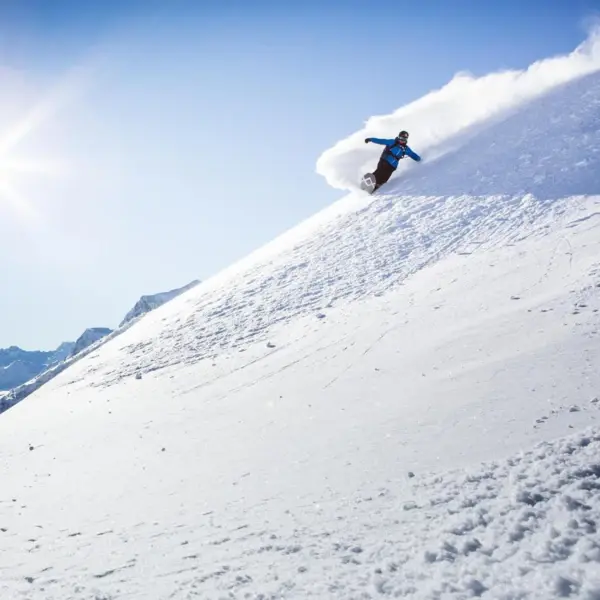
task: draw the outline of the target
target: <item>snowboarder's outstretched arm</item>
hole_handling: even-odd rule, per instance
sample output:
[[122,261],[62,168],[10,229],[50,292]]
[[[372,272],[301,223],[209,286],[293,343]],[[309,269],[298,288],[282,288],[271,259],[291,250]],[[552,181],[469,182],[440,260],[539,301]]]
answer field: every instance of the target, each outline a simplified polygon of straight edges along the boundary
[[411,149],[407,146],[406,145],[405,150],[406,154],[411,158],[416,161],[419,162],[421,159],[422,158]]
[[389,146],[394,145],[395,141],[394,139],[371,138],[370,138],[366,138],[365,143],[371,142],[377,144]]

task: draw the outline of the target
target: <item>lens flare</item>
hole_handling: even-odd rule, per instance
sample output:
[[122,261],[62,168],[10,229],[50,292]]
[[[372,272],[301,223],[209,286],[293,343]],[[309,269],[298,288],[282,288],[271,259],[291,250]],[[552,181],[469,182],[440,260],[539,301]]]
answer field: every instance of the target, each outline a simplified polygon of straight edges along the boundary
[[26,140],[29,147],[35,144],[36,138],[44,126],[51,123],[57,113],[83,92],[83,71],[75,70],[68,75],[19,119],[4,131],[0,131],[0,208],[7,207],[22,219],[31,221],[40,217],[40,209],[18,189],[18,182],[27,176],[34,177],[42,176],[47,177],[63,176],[66,172],[66,163],[55,158],[36,158],[23,156],[26,152],[20,148]]

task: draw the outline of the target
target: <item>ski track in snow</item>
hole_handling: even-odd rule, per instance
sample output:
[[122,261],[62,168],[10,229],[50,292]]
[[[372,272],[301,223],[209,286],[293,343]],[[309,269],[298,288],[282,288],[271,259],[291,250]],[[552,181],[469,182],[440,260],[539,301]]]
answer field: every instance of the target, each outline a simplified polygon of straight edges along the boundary
[[161,312],[144,317],[155,320],[156,336],[141,342],[127,343],[128,331],[119,337],[118,367],[111,372],[92,368],[81,372],[80,377],[92,378],[100,385],[111,385],[123,378],[181,363],[189,364],[265,340],[271,328],[284,325],[299,316],[312,314],[318,317],[337,304],[383,294],[399,285],[409,276],[453,253],[466,253],[514,243],[531,235],[540,234],[582,199],[576,198],[563,199],[550,204],[529,196],[457,197],[377,198],[367,207],[322,224],[307,237],[269,262],[260,262],[229,282],[228,289],[202,289],[193,297],[186,295],[187,305],[182,313],[161,317]]

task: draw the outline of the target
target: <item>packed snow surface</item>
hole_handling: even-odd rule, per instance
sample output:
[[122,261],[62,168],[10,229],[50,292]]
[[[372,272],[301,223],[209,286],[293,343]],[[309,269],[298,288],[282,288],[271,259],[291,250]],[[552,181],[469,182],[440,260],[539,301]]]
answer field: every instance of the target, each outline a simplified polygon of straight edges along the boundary
[[375,196],[353,193],[229,269],[165,304],[88,354],[0,417],[0,598],[58,600],[288,599],[449,598],[600,598],[600,362],[600,75],[595,71],[575,77],[455,137],[455,148],[431,163],[400,173]]

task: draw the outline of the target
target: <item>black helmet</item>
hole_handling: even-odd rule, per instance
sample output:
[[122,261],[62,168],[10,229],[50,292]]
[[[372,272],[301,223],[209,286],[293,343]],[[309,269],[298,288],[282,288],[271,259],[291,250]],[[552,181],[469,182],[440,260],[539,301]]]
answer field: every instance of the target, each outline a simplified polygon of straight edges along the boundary
[[407,131],[403,130],[398,134],[399,139],[400,138],[407,138],[409,137],[409,133]]

